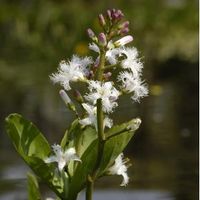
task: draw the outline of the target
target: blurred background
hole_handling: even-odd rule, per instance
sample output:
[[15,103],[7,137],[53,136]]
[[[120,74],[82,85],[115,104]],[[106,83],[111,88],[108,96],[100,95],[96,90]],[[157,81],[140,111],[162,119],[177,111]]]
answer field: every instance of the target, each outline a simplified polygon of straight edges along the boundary
[[[131,158],[133,165],[128,169],[131,180],[129,186],[125,189],[119,187],[120,177],[105,178],[97,183],[101,196],[107,192],[113,194],[124,193],[121,199],[148,200],[172,199],[179,200],[194,200],[198,199],[198,83],[198,0],[109,0],[105,1],[97,0],[75,0],[71,1],[57,0],[0,0],[0,131],[1,135],[0,146],[0,200],[18,200],[26,199],[26,171],[29,170],[18,156],[5,132],[4,125],[4,120],[7,115],[14,112],[20,113],[26,118],[34,122],[45,135],[52,144],[59,141],[63,133],[72,121],[74,116],[66,110],[58,94],[59,88],[50,82],[49,75],[55,71],[60,60],[70,58],[73,53],[83,56],[89,54],[88,45],[89,40],[85,30],[89,27],[99,31],[97,15],[109,8],[117,8],[122,10],[130,24],[131,33],[134,37],[133,45],[137,47],[144,62],[144,77],[149,86],[150,93],[149,97],[143,99],[140,104],[133,104],[127,97],[120,99],[120,106],[113,115],[114,122],[118,123],[140,116],[143,122],[140,128],[126,149],[125,154]],[[113,199],[106,194],[104,198]],[[95,198],[98,199],[99,192]]]

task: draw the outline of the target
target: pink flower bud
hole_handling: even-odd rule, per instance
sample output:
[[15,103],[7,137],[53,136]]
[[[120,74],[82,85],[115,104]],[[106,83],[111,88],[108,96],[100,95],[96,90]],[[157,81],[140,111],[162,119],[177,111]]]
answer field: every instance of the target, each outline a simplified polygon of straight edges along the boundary
[[124,16],[124,15],[121,10],[117,10],[116,12],[117,20],[121,20]]
[[102,33],[100,33],[98,37],[99,43],[101,46],[106,46],[107,44],[107,40],[105,35],[102,31]]
[[99,65],[99,61],[100,61],[98,56],[94,63],[94,68],[97,68]]
[[78,102],[83,103],[84,101],[82,96],[78,90],[75,90],[74,92],[74,96]]
[[101,13],[99,16],[99,22],[101,26],[105,26],[106,24],[104,17]]
[[130,21],[126,21],[122,23],[119,25],[120,30],[122,28],[128,28],[130,23],[128,22]]
[[124,16],[124,15],[121,10],[118,10],[112,9],[111,14],[113,21],[120,21]]
[[88,36],[92,39],[96,36],[95,35],[93,31],[91,30],[93,29],[88,28],[87,31]]
[[107,10],[107,18],[111,21],[112,20],[111,11],[109,10]]
[[129,32],[129,28],[127,27],[125,27],[120,30],[120,34],[123,35],[127,34]]

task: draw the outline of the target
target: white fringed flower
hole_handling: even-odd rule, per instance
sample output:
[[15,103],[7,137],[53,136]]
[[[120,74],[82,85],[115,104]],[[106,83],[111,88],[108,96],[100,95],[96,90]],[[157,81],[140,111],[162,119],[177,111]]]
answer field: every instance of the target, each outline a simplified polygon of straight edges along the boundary
[[139,80],[135,82],[134,91],[134,95],[131,97],[133,101],[139,102],[141,98],[146,97],[144,96],[148,96],[148,90],[146,86],[146,84],[145,84],[140,80]]
[[139,58],[138,57],[138,52],[136,48],[132,47],[133,48],[122,48],[124,49],[120,52],[126,56],[126,57],[121,63],[122,67],[125,69],[129,69],[133,73],[134,77],[136,77],[140,76],[141,71],[143,67],[143,64],[141,63]]
[[87,117],[81,120],[79,120],[79,123],[85,126],[88,125],[94,125],[96,129],[97,127],[97,120],[96,115],[97,117],[97,111],[96,107],[85,103],[82,104],[83,107],[86,111],[88,115]]
[[59,171],[62,171],[65,166],[69,164],[69,162],[74,160],[77,161],[81,162],[80,158],[76,155],[76,153],[75,148],[71,148],[67,149],[64,151],[62,149],[60,145],[52,145],[53,150],[55,154],[56,155],[53,155],[49,157],[44,160],[46,164],[47,163],[57,162],[58,163],[58,167]]
[[118,60],[117,59],[118,57],[121,53],[121,48],[112,48],[114,49],[109,49],[106,53],[106,58],[108,62],[112,65],[113,65],[117,64]]
[[122,86],[123,90],[129,93],[133,92],[134,94],[131,98],[135,101],[139,102],[140,98],[144,97],[148,95],[148,90],[145,84],[141,81],[139,77],[135,77],[133,73],[132,72],[124,71],[125,72],[121,72],[118,76],[118,81],[122,82]]
[[127,174],[127,166],[125,165],[127,162],[127,160],[123,160],[123,153],[121,153],[115,160],[114,166],[113,164],[108,170],[108,174],[113,175],[121,175],[123,176],[123,180],[121,184],[119,185],[122,186],[126,186],[128,184],[129,180],[129,178]]
[[133,92],[134,90],[135,82],[137,81],[134,76],[133,73],[131,73],[127,71],[123,71],[122,73],[121,71],[117,78],[118,80],[118,81],[122,82],[122,86],[123,90],[124,90],[129,93]]
[[71,89],[70,84],[70,82],[79,80],[84,81],[89,72],[88,67],[88,65],[92,64],[93,61],[92,60],[90,57],[80,58],[79,57],[74,55],[72,58],[72,60],[68,62],[62,61],[60,63],[57,73],[52,74],[52,76],[50,76],[50,79],[55,83],[60,83],[62,87],[63,86],[65,90],[69,90]]
[[[94,126],[97,131],[98,126],[97,128],[97,108],[94,106],[84,103],[82,105],[83,107],[86,111],[88,115],[87,117],[81,120],[79,120],[79,123],[85,126],[87,125],[91,125]],[[107,117],[105,117],[104,122],[104,128],[106,127],[111,128],[113,123],[112,120]]]
[[100,99],[102,100],[103,110],[104,112],[108,113],[112,112],[113,108],[114,108],[118,105],[117,102],[115,102],[118,98],[120,94],[120,92],[113,86],[112,82],[108,82],[102,83],[98,81],[89,81],[89,89],[90,93],[86,95],[85,96],[86,100],[87,100],[92,103],[90,104],[96,105],[97,100]]

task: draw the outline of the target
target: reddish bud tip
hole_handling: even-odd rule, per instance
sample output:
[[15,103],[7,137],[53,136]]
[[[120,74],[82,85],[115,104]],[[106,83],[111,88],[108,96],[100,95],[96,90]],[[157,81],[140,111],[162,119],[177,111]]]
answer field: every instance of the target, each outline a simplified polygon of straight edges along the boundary
[[109,10],[107,10],[107,18],[111,21],[112,20],[111,11]]
[[99,43],[101,46],[106,46],[107,45],[107,41],[106,37],[104,33],[100,33],[98,37]]
[[88,36],[92,39],[96,36],[95,35],[93,31],[91,30],[93,29],[88,28],[87,31]]
[[101,13],[99,16],[99,22],[101,26],[105,26],[106,24],[104,17]]

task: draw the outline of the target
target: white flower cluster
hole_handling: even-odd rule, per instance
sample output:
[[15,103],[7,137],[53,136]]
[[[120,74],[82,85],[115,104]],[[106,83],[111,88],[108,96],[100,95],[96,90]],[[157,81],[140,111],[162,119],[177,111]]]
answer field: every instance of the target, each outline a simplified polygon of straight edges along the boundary
[[103,110],[105,113],[109,113],[113,111],[113,107],[114,108],[118,105],[116,101],[118,99],[120,92],[114,87],[112,82],[107,82],[103,83],[99,81],[89,81],[89,88],[88,88],[90,92],[89,94],[85,95],[85,99],[91,103],[91,104],[96,105],[97,100],[100,99],[102,100]]
[[79,58],[78,56],[74,55],[72,58],[72,60],[67,62],[63,61],[61,61],[58,69],[58,72],[53,74],[50,77],[51,80],[55,83],[60,83],[62,87],[63,86],[66,91],[71,90],[70,83],[70,82],[82,81],[86,81],[88,76],[89,72],[88,66],[92,64],[93,62],[91,58],[92,57]]
[[[110,40],[107,45],[105,54],[106,64],[120,66],[122,70],[119,73],[117,77],[118,89],[114,86],[114,82],[107,80],[100,81],[91,79],[90,74],[93,70],[95,66],[98,68],[100,57],[100,46],[93,42],[94,43],[89,44],[89,48],[99,54],[94,62],[91,57],[80,58],[76,55],[72,57],[72,60],[67,62],[63,61],[61,62],[57,73],[53,74],[50,78],[55,83],[59,83],[63,86],[66,91],[71,90],[70,82],[83,81],[87,83],[89,92],[84,95],[85,100],[82,104],[82,106],[86,112],[87,116],[79,120],[80,124],[84,126],[90,125],[94,126],[97,131],[97,100],[101,99],[103,111],[105,115],[104,124],[104,128],[106,127],[110,128],[113,124],[111,118],[110,120],[106,114],[111,114],[118,105],[117,101],[122,92],[129,93],[133,93],[132,97],[131,97],[133,101],[139,102],[141,98],[148,95],[148,90],[145,83],[141,78],[143,65],[138,56],[138,52],[136,48],[125,47],[125,45],[133,40],[132,36],[128,35],[114,42]],[[73,103],[67,97],[62,90],[61,96],[65,102]]]
[[[121,87],[123,91],[129,93],[133,93],[132,100],[138,102],[139,102],[141,98],[147,96],[148,94],[148,90],[146,84],[141,79],[143,64],[138,57],[138,52],[136,48],[132,47],[133,48],[128,48],[124,46],[128,38],[130,41],[130,36],[126,36],[124,40],[122,40],[123,38],[115,42],[116,43],[120,46],[115,48],[115,45],[114,45],[111,40],[108,44],[108,49],[106,52],[106,59],[111,65],[115,65],[119,63],[124,70],[125,68],[125,71],[121,71],[118,76],[118,81],[122,83]],[[98,53],[100,53],[99,47],[94,43],[91,44],[89,44],[89,48],[94,51]],[[122,60],[120,64],[117,58],[121,56],[125,56],[125,59]]]
[[126,71],[122,71],[118,76],[118,82],[119,80],[122,84],[122,87],[125,92],[130,93],[134,92],[133,93],[132,99],[135,101],[139,102],[140,98],[144,97],[148,95],[148,90],[146,86],[142,80],[141,79],[143,65],[140,61],[138,57],[138,53],[137,49],[133,47],[131,48],[126,48],[124,47],[121,52],[122,55],[123,53],[126,57],[121,63],[123,69],[127,70]]
[[[88,117],[82,120],[80,120],[80,123],[83,125],[88,125],[90,124],[95,126],[95,127],[97,131],[97,109],[96,104],[98,99],[101,99],[102,103],[103,111],[106,113],[111,113],[116,106],[118,105],[116,101],[118,99],[120,92],[114,87],[112,82],[107,82],[103,83],[99,81],[94,81],[90,80],[92,81],[88,81],[89,86],[88,89],[91,92],[84,96],[87,101],[89,102],[88,104],[84,103],[82,105],[88,114]],[[111,122],[113,121],[106,116],[105,116],[103,124],[104,128],[106,127],[111,128],[113,123]]]

